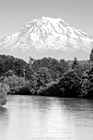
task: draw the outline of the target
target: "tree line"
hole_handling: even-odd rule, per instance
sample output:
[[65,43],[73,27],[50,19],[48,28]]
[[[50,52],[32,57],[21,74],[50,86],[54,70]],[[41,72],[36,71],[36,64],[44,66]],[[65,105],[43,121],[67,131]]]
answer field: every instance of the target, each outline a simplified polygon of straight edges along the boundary
[[93,97],[92,93],[93,87],[93,64],[92,66],[93,58],[93,51],[92,49],[89,58],[89,60],[84,61],[78,61],[76,57],[75,57],[73,61],[69,60],[70,61],[65,61],[64,59],[58,60],[48,57],[49,58],[44,58],[37,60],[35,60],[31,57],[29,57],[29,61],[28,63],[25,61],[21,59],[13,57],[14,56],[4,55],[0,55],[0,83],[4,83],[4,84],[8,85],[9,88],[8,93],[15,94],[22,94],[41,95],[52,96],[71,97]]

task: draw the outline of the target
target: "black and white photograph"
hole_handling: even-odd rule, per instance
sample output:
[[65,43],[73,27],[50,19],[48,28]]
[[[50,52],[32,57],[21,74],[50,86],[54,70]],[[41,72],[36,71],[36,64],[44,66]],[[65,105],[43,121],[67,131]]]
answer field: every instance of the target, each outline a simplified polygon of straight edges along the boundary
[[0,140],[93,140],[93,0],[0,0]]

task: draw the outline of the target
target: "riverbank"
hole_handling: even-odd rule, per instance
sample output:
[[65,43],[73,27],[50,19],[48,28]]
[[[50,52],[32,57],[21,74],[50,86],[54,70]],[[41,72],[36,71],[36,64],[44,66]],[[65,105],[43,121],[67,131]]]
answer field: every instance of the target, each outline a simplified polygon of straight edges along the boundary
[[28,64],[24,61],[20,59],[15,58],[11,56],[5,56],[1,55],[0,57],[2,61],[1,62],[0,81],[3,85],[3,83],[10,88],[8,89],[6,94],[10,94],[12,95],[16,94],[23,95],[31,95],[50,96],[62,97],[81,98],[93,98],[93,65],[89,61],[81,62],[83,63],[77,61],[76,57],[72,63],[64,61],[66,60],[61,60],[59,61],[55,59],[49,58],[44,58],[40,60],[33,60],[31,57]]

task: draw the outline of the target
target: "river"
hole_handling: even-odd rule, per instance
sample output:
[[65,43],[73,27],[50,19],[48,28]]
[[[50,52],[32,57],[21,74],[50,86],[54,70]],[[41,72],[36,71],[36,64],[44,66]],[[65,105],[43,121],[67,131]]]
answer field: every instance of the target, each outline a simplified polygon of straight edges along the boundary
[[85,99],[64,98],[47,97],[35,96],[15,96],[17,95],[11,96],[9,94],[7,104],[1,108],[0,109],[0,140],[92,140],[93,138],[93,100]]

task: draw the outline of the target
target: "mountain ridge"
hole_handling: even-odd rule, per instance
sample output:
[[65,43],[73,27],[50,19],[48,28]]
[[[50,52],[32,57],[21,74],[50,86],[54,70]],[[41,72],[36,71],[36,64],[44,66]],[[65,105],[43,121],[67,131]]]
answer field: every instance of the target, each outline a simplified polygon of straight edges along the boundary
[[9,36],[3,37],[5,38],[0,39],[0,50],[9,50],[13,52],[14,52],[20,49],[21,51],[25,52],[30,51],[30,53],[32,49],[34,49],[33,53],[37,52],[36,51],[41,53],[41,52],[45,54],[48,51],[53,51],[55,52],[60,51],[63,53],[70,52],[74,53],[81,50],[85,53],[87,53],[89,54],[93,46],[93,38],[89,36],[89,35],[82,31],[74,28],[63,20],[64,19],[59,18],[43,17],[42,17],[38,19],[34,19],[23,26],[20,31]]

